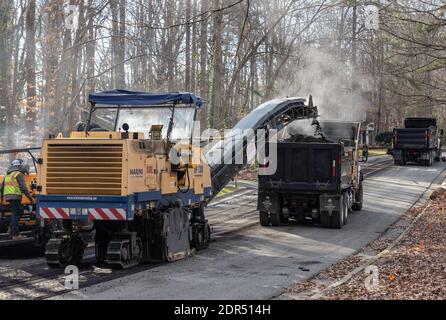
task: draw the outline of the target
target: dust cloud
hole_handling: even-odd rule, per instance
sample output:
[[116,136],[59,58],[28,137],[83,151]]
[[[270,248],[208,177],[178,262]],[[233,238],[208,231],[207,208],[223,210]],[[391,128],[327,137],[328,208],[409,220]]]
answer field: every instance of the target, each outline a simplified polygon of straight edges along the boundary
[[347,67],[335,50],[331,50],[320,48],[310,48],[306,47],[301,52],[299,62],[294,70],[290,79],[280,81],[277,86],[278,96],[289,96],[308,97],[311,93],[314,102],[318,107],[322,120],[365,121],[366,113],[368,106],[368,101],[361,96],[361,89],[366,86],[366,80],[361,76],[357,75],[353,86],[351,67]]

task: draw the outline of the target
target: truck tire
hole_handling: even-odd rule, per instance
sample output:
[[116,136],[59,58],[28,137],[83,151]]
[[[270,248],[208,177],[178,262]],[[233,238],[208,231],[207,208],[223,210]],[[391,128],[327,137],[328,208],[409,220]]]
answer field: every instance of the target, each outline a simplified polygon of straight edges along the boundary
[[363,182],[361,179],[358,190],[355,194],[355,201],[352,206],[352,209],[356,211],[362,210],[363,204],[363,200],[364,196],[363,191]]
[[344,197],[342,205],[343,205],[343,225],[346,225],[348,220],[348,215],[350,210],[347,197]]
[[345,216],[344,212],[345,208],[344,201],[344,194],[342,194],[340,200],[340,206],[338,211],[333,211],[331,216],[330,225],[333,228],[340,229],[343,227],[344,223],[344,216]]
[[425,162],[425,166],[429,167],[433,164],[432,153],[429,153],[428,155],[428,159],[423,161]]
[[268,225],[269,227],[271,222],[270,219],[268,212],[262,211],[260,211],[259,214],[259,218],[261,226],[267,227]]

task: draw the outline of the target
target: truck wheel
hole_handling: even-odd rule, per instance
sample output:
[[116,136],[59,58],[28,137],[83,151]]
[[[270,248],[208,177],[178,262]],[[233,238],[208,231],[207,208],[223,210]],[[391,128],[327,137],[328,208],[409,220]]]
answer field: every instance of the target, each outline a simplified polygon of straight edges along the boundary
[[262,211],[260,211],[259,214],[260,225],[265,227],[269,226],[271,222],[269,216],[268,212]]
[[363,191],[363,182],[361,179],[358,190],[355,194],[355,201],[352,206],[352,209],[356,211],[362,210],[363,204],[363,200],[364,196]]
[[341,229],[344,224],[344,216],[345,216],[344,212],[345,208],[344,199],[344,195],[341,195],[340,202],[340,206],[338,211],[333,211],[331,217],[330,225],[332,228]]
[[428,154],[428,158],[429,159],[425,160],[425,166],[429,166],[428,167],[432,165],[432,154],[430,153]]
[[346,197],[344,197],[343,206],[343,225],[345,225],[347,224],[348,216],[350,209],[348,203],[348,201]]

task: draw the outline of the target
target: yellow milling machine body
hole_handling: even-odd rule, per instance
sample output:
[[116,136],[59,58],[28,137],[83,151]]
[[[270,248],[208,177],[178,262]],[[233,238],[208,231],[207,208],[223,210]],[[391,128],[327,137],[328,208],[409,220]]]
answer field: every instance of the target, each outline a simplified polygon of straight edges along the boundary
[[[131,138],[123,139],[120,132],[89,132],[87,138],[84,132],[72,132],[69,138],[58,137],[44,140],[41,153],[42,163],[38,165],[39,171],[37,182],[39,189],[39,194],[44,195],[120,196],[128,196],[139,192],[157,191],[164,195],[172,195],[189,186],[187,174],[178,179],[179,173],[187,170],[190,181],[190,187],[196,195],[204,195],[204,190],[211,187],[210,168],[206,163],[174,166],[170,163],[169,156],[170,150],[165,140],[154,140],[144,139],[144,133],[128,133]],[[192,145],[181,145],[179,151],[183,153],[192,152]]]

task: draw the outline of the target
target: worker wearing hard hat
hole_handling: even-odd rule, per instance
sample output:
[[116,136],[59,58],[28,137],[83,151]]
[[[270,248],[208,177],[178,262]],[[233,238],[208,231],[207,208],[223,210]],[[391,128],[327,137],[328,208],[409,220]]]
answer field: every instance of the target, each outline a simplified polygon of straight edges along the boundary
[[22,159],[13,160],[10,167],[8,170],[0,187],[1,199],[3,202],[3,196],[9,203],[12,215],[11,217],[10,234],[15,240],[21,237],[18,234],[18,221],[23,212],[23,207],[21,203],[22,197],[24,195],[33,203],[33,198],[26,185],[24,174],[28,174],[29,169]]

